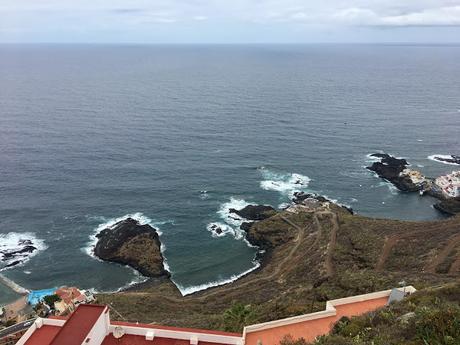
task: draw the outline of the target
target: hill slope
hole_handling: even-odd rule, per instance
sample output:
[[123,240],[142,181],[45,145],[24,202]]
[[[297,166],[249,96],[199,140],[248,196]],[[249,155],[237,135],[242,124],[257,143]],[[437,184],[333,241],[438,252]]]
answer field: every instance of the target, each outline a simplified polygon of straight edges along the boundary
[[325,300],[391,288],[403,280],[419,289],[425,287],[453,281],[460,276],[460,217],[453,217],[442,221],[424,222],[411,222],[368,218],[350,214],[347,210],[332,204],[329,208],[322,208],[308,212],[302,209],[295,213],[284,211],[251,226],[248,231],[248,239],[266,249],[261,268],[231,284],[200,292],[184,297],[168,279],[153,280],[132,290],[114,294],[103,294],[98,296],[100,303],[110,303],[128,320],[201,328],[230,329],[222,314],[236,302],[246,305],[251,309],[250,316],[244,323],[261,322],[323,309]]

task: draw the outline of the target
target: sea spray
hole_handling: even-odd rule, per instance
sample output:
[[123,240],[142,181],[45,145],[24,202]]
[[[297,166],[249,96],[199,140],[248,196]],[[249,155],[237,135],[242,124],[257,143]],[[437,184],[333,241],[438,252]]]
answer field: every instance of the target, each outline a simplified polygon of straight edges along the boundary
[[282,196],[287,196],[292,199],[293,194],[298,191],[305,191],[308,187],[311,180],[308,176],[303,175],[296,173],[276,173],[269,170],[264,167],[258,169],[261,174],[263,179],[260,183],[260,187],[265,190],[276,191],[282,194]]
[[224,279],[214,281],[205,283],[198,285],[186,287],[176,284],[176,285],[183,296],[189,295],[199,291],[205,290],[210,288],[219,286],[234,282],[235,281],[255,270],[261,265],[255,258],[253,262],[253,267],[252,267],[245,271],[239,274],[233,275],[231,277]]
[[[446,155],[434,154],[436,155],[431,155],[427,157],[430,160],[440,163],[448,165],[452,165],[459,166],[460,164],[453,162],[444,161],[450,159],[454,159],[455,158],[451,155]],[[444,160],[437,159],[439,158],[444,159],[446,159]]]
[[[23,233],[10,232],[5,234],[0,234],[0,272],[11,268],[21,266],[28,262],[29,260],[40,252],[45,250],[48,248],[44,240],[40,239],[33,233],[29,232]],[[27,251],[20,253],[21,250],[25,250],[29,246],[36,248],[31,251]]]

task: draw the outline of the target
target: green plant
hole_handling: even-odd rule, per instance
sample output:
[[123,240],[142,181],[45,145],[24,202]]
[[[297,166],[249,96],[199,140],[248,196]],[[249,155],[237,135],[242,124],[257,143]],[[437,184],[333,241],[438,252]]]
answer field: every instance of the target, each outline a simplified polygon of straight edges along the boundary
[[440,305],[435,308],[424,307],[417,311],[415,323],[417,337],[428,345],[456,345],[460,344],[460,309],[459,305],[449,304]]
[[235,303],[228,309],[224,313],[223,317],[224,325],[224,330],[232,332],[238,332],[242,331],[243,327],[249,324],[256,319],[256,314],[254,310],[251,305],[246,305],[239,303]]
[[52,308],[54,307],[54,303],[59,301],[61,300],[59,296],[55,294],[51,295],[48,295],[43,297],[43,301],[50,307]]

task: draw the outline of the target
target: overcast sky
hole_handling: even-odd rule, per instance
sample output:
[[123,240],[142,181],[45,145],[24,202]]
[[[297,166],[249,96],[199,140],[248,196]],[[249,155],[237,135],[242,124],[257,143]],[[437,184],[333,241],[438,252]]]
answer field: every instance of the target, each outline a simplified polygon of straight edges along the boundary
[[107,42],[158,43],[263,43],[278,42],[282,43],[327,42],[427,42],[431,43],[460,42],[460,0],[250,0],[0,0],[0,42]]

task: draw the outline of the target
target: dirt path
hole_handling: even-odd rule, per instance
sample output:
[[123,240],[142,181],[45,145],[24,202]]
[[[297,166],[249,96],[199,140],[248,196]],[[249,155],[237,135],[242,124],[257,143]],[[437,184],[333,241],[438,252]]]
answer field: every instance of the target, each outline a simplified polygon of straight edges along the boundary
[[[416,235],[421,235],[425,233],[429,233],[433,231],[432,229],[425,229],[427,230],[415,231],[406,233],[398,235],[393,235],[385,239],[385,242],[383,247],[382,252],[378,260],[375,270],[380,271],[382,270],[390,254],[392,249],[397,243],[399,241],[403,239],[409,238]],[[431,268],[433,263],[428,266],[428,272]],[[439,264],[442,260],[433,268],[435,269]],[[460,235],[456,235],[458,236],[453,237],[460,237]],[[450,253],[447,252],[446,256]],[[443,261],[446,258],[444,257]]]
[[335,275],[335,271],[332,258],[335,248],[337,240],[337,235],[339,227],[336,214],[332,212],[324,212],[321,214],[326,214],[331,216],[331,221],[333,226],[332,229],[329,243],[328,243],[326,259],[325,264],[326,264],[326,268],[327,276],[331,277]]
[[[428,266],[426,270],[430,273],[436,273],[436,268],[447,258],[450,253],[456,246],[460,244],[460,235],[456,235],[456,236],[451,237],[448,241],[446,245],[434,259]],[[453,266],[457,262],[454,262]],[[452,266],[451,269],[452,271]]]
[[458,274],[456,273],[460,272],[460,254],[455,261],[453,263],[450,268],[448,273],[451,274]]
[[[284,266],[289,264],[293,256],[297,251],[303,240],[307,232],[306,229],[301,227],[285,217],[281,216],[281,219],[297,230],[297,235],[293,242],[295,243],[289,253],[275,268],[272,273],[267,276],[259,277],[255,277],[252,279],[245,282],[232,287],[227,287],[226,292],[232,291],[236,289],[240,289],[245,286],[252,284],[256,282],[272,280],[274,278],[279,275]],[[212,296],[223,293],[221,291],[212,289],[208,292],[204,291],[200,297],[193,297],[194,301],[203,301]],[[164,299],[173,302],[183,302],[185,297],[166,297],[165,295]],[[150,292],[123,292],[123,294],[128,295],[148,295]]]
[[400,236],[393,236],[385,238],[385,242],[382,251],[381,256],[380,256],[377,264],[375,270],[380,271],[382,270],[385,263],[391,251],[391,250],[400,238]]

